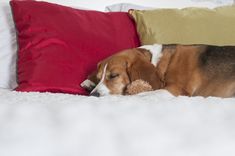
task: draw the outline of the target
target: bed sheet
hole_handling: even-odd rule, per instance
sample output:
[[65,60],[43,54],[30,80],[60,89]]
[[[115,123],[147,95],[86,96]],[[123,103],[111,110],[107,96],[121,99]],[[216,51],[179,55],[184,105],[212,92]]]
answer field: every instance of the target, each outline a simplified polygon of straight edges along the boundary
[[215,156],[219,155],[234,156],[235,152],[235,98],[230,98],[224,99],[212,97],[207,98],[199,97],[174,97],[165,92],[154,91],[133,96],[123,96],[91,97],[63,94],[41,93],[23,93],[5,90],[0,90],[0,155],[3,156],[67,156],[137,156],[175,155],[186,156],[207,156],[211,155]]

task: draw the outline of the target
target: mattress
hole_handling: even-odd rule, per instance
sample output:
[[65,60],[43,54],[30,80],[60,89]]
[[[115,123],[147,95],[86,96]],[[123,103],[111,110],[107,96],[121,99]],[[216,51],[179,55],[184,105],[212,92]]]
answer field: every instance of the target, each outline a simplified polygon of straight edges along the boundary
[[26,93],[4,90],[0,90],[0,155],[3,156],[132,156],[173,156],[207,156],[211,155],[215,156],[219,155],[234,156],[235,152],[235,98],[226,98],[226,99],[211,97],[206,98],[200,97],[184,97],[186,96],[175,97],[166,92],[160,91],[155,91],[132,96],[122,96],[90,97],[64,94],[42,93]]

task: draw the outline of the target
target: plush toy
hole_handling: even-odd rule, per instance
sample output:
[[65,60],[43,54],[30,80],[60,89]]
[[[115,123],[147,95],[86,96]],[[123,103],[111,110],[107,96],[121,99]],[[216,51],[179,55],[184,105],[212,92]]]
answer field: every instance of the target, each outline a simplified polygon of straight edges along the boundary
[[132,83],[128,85],[126,91],[126,95],[132,95],[137,94],[142,92],[153,91],[152,86],[147,82],[143,80],[139,79],[132,82]]

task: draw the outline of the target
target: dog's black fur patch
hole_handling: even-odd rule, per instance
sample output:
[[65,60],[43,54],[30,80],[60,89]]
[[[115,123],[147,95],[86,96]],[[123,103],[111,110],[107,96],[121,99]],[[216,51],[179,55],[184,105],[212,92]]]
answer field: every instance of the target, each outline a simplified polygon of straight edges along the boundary
[[202,52],[199,57],[199,63],[206,75],[207,74],[208,76],[224,77],[222,78],[226,77],[226,79],[234,79],[235,81],[235,46],[221,46],[223,47],[215,46],[207,46]]

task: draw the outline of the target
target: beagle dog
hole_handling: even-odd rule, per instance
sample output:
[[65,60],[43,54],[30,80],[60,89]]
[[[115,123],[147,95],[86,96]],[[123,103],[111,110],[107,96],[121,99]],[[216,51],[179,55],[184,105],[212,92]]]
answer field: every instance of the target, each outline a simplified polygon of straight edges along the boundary
[[90,95],[101,96],[113,94],[125,95],[125,88],[133,81],[140,79],[146,81],[151,85],[154,90],[163,89],[176,96],[182,95],[189,96],[202,96],[206,97],[210,96],[223,97],[231,97],[235,96],[235,47],[231,46],[222,46],[224,47],[201,45],[163,45],[156,44],[152,45],[148,45],[137,48],[124,50],[109,57],[99,63],[95,72],[88,76],[88,79],[81,84],[82,87],[92,90]]

